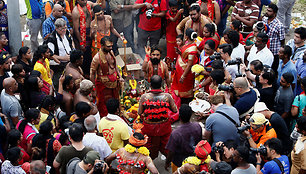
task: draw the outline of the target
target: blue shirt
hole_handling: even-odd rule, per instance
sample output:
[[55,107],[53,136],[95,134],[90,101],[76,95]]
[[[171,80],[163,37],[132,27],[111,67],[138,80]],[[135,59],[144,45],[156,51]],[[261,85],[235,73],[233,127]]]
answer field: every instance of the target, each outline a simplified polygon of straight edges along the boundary
[[252,89],[250,89],[250,91],[245,93],[241,95],[239,100],[237,100],[235,104],[234,105],[234,106],[237,110],[239,113],[239,115],[241,115],[251,109],[254,105],[257,99],[257,97],[256,92]]
[[280,83],[281,77],[284,73],[290,72],[294,77],[294,79],[293,84],[297,84],[297,71],[295,66],[292,61],[288,61],[283,67],[283,62],[284,61],[280,60],[278,70],[277,69],[278,73],[278,78],[277,83],[279,87]]
[[[44,21],[42,26],[43,38],[47,36],[47,35],[52,33],[55,29],[55,25],[54,24],[56,20],[54,16],[51,14],[49,18],[48,18]],[[62,16],[62,18],[68,23],[66,24],[69,30],[71,29],[71,27],[68,20],[66,16]]]
[[[275,161],[271,160],[271,161],[265,163],[262,169],[261,170],[262,173],[265,174],[281,174],[281,171],[279,167]],[[280,156],[282,157],[277,158],[282,164],[284,167],[284,172],[285,174],[289,174],[290,172],[290,165],[288,157],[284,155]]]
[[287,44],[287,45],[291,47],[292,51],[292,55],[290,59],[294,61],[297,61],[298,59],[302,59],[305,51],[306,49],[306,44],[304,44],[304,46],[297,48],[296,48],[294,43],[294,39],[292,39],[288,41]]
[[27,18],[30,19],[40,19],[42,16],[42,5],[43,5],[41,0],[25,0],[25,2],[27,9]]
[[237,142],[235,143],[239,143],[239,134],[237,133],[237,129],[233,122],[232,122],[223,115],[216,112],[218,111],[222,112],[226,114],[230,117],[239,125],[240,125],[239,116],[239,114],[235,108],[224,104],[218,107],[215,113],[211,114],[207,119],[205,124],[205,128],[206,130],[211,132],[212,138],[213,140],[212,147],[215,147],[215,144],[220,141],[224,142],[228,140],[233,140]]

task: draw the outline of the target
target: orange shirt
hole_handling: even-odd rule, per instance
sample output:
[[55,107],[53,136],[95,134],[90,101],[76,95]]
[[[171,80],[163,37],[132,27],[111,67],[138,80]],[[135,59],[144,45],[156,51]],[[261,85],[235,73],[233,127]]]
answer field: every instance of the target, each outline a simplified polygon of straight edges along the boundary
[[[46,16],[49,16],[52,12],[52,8],[50,4],[51,3],[46,3],[45,6],[45,10]],[[65,0],[65,4],[66,4],[65,10],[67,13],[71,13],[71,10],[69,4],[67,0]]]
[[277,138],[277,135],[275,131],[272,127],[270,123],[264,127],[263,131],[259,132],[255,132],[251,127],[250,132],[252,136],[252,138],[257,145],[257,149],[258,148],[262,145],[264,145],[264,143],[268,140],[272,138]]

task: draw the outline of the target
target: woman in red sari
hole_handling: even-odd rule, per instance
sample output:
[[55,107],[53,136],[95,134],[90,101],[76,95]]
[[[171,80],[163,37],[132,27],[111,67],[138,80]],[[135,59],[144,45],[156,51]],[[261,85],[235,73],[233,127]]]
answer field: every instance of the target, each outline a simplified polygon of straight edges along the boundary
[[220,37],[216,31],[215,25],[210,23],[209,23],[205,25],[203,31],[203,35],[204,35],[203,39],[199,45],[198,47],[199,51],[202,51],[204,48],[204,44],[205,46],[206,41],[211,40],[213,40],[215,43],[215,49],[217,49],[219,45],[220,41]]
[[189,28],[186,30],[186,34],[185,38],[186,42],[184,46],[182,47],[180,51],[181,53],[178,57],[178,59],[176,63],[176,70],[173,78],[172,89],[176,95],[180,97],[183,104],[184,103],[189,103],[193,98],[194,76],[195,75],[191,72],[191,68],[197,61],[197,47],[194,41],[197,37],[197,34],[193,29]]

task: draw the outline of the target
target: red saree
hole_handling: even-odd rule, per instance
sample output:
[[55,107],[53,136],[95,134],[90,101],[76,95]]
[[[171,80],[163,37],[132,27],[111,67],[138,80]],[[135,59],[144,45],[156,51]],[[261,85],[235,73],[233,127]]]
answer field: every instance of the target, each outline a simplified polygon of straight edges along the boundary
[[194,55],[193,62],[193,64],[196,64],[197,60],[197,56],[196,58],[197,52],[197,47],[195,43],[191,43],[193,44],[185,45],[183,46],[181,50],[182,54],[178,56],[178,59],[176,63],[176,70],[173,78],[172,89],[176,95],[182,98],[189,98],[193,97],[194,79],[195,78],[193,73],[190,70],[187,74],[182,84],[179,81],[184,72],[187,66],[188,60],[189,55]]

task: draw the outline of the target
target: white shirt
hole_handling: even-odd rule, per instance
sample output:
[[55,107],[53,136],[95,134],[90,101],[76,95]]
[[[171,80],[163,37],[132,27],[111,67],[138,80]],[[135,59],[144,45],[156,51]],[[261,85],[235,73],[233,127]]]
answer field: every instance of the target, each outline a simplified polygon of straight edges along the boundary
[[261,51],[257,52],[257,48],[254,44],[251,48],[249,55],[247,58],[248,62],[249,62],[248,67],[250,67],[250,63],[254,60],[259,60],[264,64],[262,65],[267,65],[271,67],[274,60],[274,57],[272,53],[267,47],[266,45]]
[[[70,54],[71,50],[68,39],[67,38],[65,34],[63,39],[60,39],[60,38],[56,33],[56,37],[58,46],[59,54],[58,56],[66,56],[64,55]],[[49,42],[48,45],[49,48],[53,53],[55,49],[55,47],[53,43]],[[50,60],[50,65],[60,65],[53,60]],[[65,62],[67,61],[62,61]]]
[[87,132],[84,136],[82,141],[84,146],[87,146],[92,148],[100,154],[101,160],[103,160],[107,157],[112,153],[112,151],[104,137],[99,136],[94,133],[91,133]]
[[238,68],[239,64],[238,66],[236,65],[226,65],[225,69],[228,71],[231,76],[232,81],[234,81],[236,77],[236,74],[238,74]]
[[237,47],[233,48],[233,50],[230,57],[231,57],[232,60],[236,60],[238,58],[242,58],[240,59],[244,60],[245,53],[245,49],[243,45],[239,43]]

